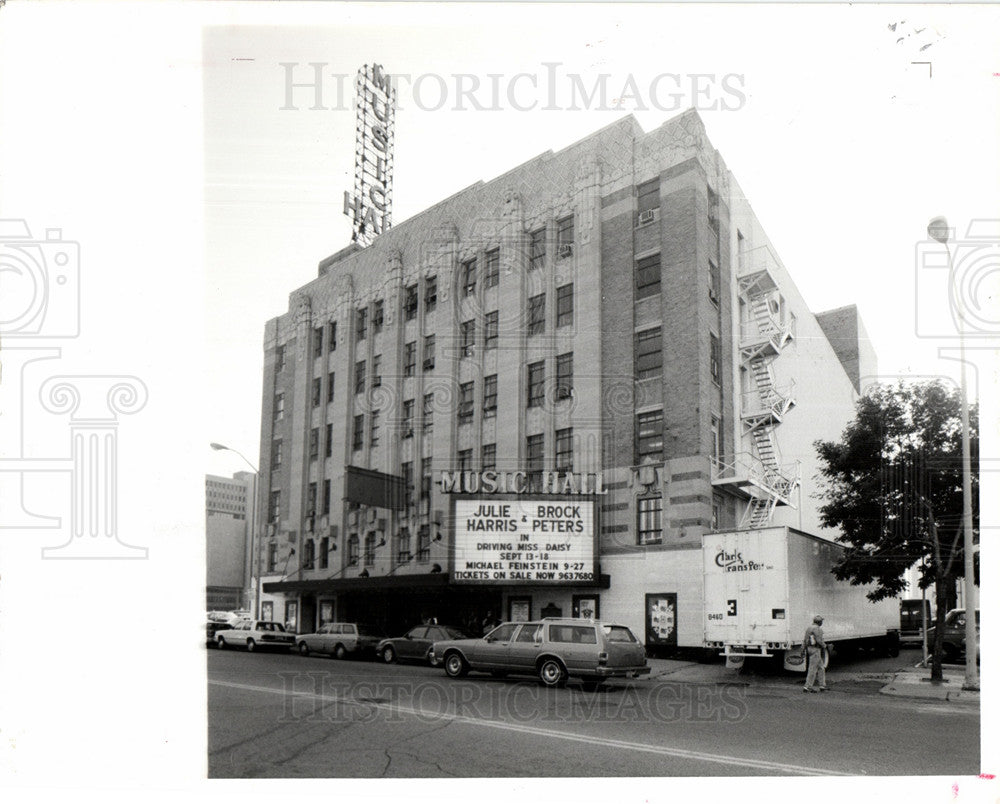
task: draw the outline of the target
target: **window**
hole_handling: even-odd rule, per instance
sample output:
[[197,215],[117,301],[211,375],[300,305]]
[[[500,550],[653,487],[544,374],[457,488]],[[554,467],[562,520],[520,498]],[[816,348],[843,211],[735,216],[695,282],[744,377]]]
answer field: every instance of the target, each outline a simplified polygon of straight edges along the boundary
[[371,383],[372,387],[377,387],[381,386],[381,375],[380,371],[381,365],[381,355],[374,355],[372,362],[372,379]]
[[483,418],[486,419],[495,417],[497,409],[497,374],[484,376]]
[[319,428],[312,428],[310,432],[309,443],[309,457],[313,460],[317,459],[319,455]]
[[323,483],[322,509],[321,510],[323,515],[329,515],[331,503],[331,480],[327,479]]
[[416,342],[407,342],[404,348],[404,377],[411,377],[415,375],[416,357]]
[[318,358],[322,356],[323,350],[323,335],[324,331],[323,327],[318,327],[314,329],[313,338],[313,352],[314,358]]
[[282,463],[282,439],[277,439],[272,442],[272,468],[279,468]]
[[662,336],[661,329],[657,327],[637,333],[635,337],[635,376],[637,380],[643,380],[661,376],[663,367]]
[[359,538],[357,534],[351,534],[348,539],[347,546],[347,564],[350,566],[356,566],[359,562]]
[[275,358],[276,372],[280,372],[283,371],[286,365],[286,355],[284,346],[276,346]]
[[721,345],[717,336],[710,334],[710,370],[713,381],[717,384],[721,384]]
[[526,467],[528,471],[528,483],[530,491],[540,491],[541,487],[541,477],[544,466],[544,434],[539,434],[528,436],[526,442],[526,454],[527,462]]
[[709,223],[712,228],[717,234],[719,229],[718,208],[719,199],[717,194],[709,187],[707,188],[708,202],[708,209]]
[[642,184],[637,187],[639,224],[647,222],[643,217],[643,213],[660,208],[660,180],[657,178]]
[[304,569],[310,570],[314,568],[315,558],[315,544],[313,539],[307,539],[304,545],[303,552],[303,560],[302,564]]
[[556,463],[555,467],[556,471],[565,472],[573,472],[573,432],[571,427],[565,429],[557,430],[555,434],[556,442]]
[[274,402],[274,422],[277,422],[283,419],[284,413],[284,393],[279,393],[275,395]]
[[313,407],[319,407],[322,401],[322,379],[318,377],[312,380],[312,403]]
[[437,297],[437,284],[436,277],[425,278],[424,295],[425,314],[429,314],[436,309]]
[[709,260],[709,298],[717,307],[720,301],[721,287],[721,277],[719,267],[714,261]]
[[420,495],[421,499],[429,499],[431,495],[432,477],[432,458],[422,458],[421,463],[421,486]]
[[556,328],[572,325],[573,321],[574,303],[574,288],[573,283],[557,288],[557,315]]
[[333,424],[326,424],[325,443],[325,457],[328,458],[332,457],[333,428]]
[[428,561],[430,557],[430,537],[429,526],[425,524],[419,527],[418,533],[417,560],[424,562]]
[[376,539],[375,532],[370,532],[365,536],[364,559],[365,566],[369,566],[373,565],[375,561]]
[[412,437],[413,431],[413,420],[415,408],[415,400],[405,400],[403,404],[403,415],[401,424],[402,436],[404,438]]
[[474,380],[460,385],[459,403],[458,410],[458,420],[459,424],[468,423],[472,422],[474,411]]
[[422,419],[422,431],[425,433],[431,433],[433,426],[433,409],[434,393],[424,394],[423,400]]
[[470,296],[475,294],[476,284],[476,258],[461,263],[461,277],[463,292],[463,296]]
[[374,304],[372,319],[372,323],[373,335],[382,332],[384,320],[384,304],[383,300],[377,300]]
[[542,405],[544,400],[544,361],[539,361],[528,365],[528,390],[527,407],[537,407]]
[[662,542],[662,497],[658,495],[650,497],[640,497],[637,501],[637,544],[654,544]]
[[308,486],[307,496],[306,515],[308,517],[315,517],[316,513],[317,493],[317,483],[310,483]]
[[335,351],[337,344],[337,322],[330,322],[328,326],[328,347],[330,351]]
[[354,417],[353,425],[352,444],[353,451],[357,451],[363,449],[364,433],[364,414],[359,414]]
[[492,470],[496,470],[496,446],[495,442],[490,444],[484,444],[482,448],[482,471]]
[[713,465],[718,466],[721,461],[722,450],[721,435],[721,424],[720,419],[716,416],[711,416],[711,445]]
[[488,350],[497,348],[498,338],[498,311],[493,311],[485,315],[484,324],[484,349]]
[[486,252],[485,258],[484,277],[483,284],[486,289],[498,286],[499,282],[499,272],[500,264],[499,249],[494,249]]
[[435,335],[428,335],[424,337],[423,358],[423,369],[426,371],[434,369],[435,365]]
[[723,498],[717,494],[713,494],[711,522],[711,529],[716,530],[720,529],[722,525],[722,514],[724,503]]
[[319,569],[325,569],[329,567],[329,563],[330,541],[329,537],[323,537],[320,542]]
[[268,522],[276,522],[280,519],[281,511],[281,507],[280,503],[281,499],[281,494],[280,490],[275,490],[270,493],[268,511]]
[[661,461],[663,457],[663,410],[657,410],[636,415],[636,464],[642,464],[645,458],[650,458],[654,461]]
[[650,297],[660,293],[661,285],[660,255],[656,254],[636,261],[636,298],[641,299]]
[[366,364],[364,360],[357,362],[355,366],[354,379],[355,379],[354,388],[355,394],[364,392],[366,377]]
[[396,561],[403,564],[411,559],[411,538],[409,528],[401,528],[397,536],[396,541],[397,548],[396,553]]
[[376,410],[370,413],[369,417],[370,421],[369,434],[369,445],[373,447],[377,446],[379,442],[379,433],[380,411]]
[[544,266],[546,251],[546,231],[544,227],[535,231],[530,234],[529,251],[529,270],[535,270]]
[[462,357],[469,357],[474,354],[475,338],[475,320],[460,323],[460,345]]
[[274,543],[268,543],[267,566],[267,571],[272,572],[276,571],[277,557],[277,545]]
[[458,452],[457,465],[458,470],[464,472],[472,470],[473,450],[471,449],[466,449]]
[[573,397],[573,353],[566,353],[556,357],[556,380],[555,397],[557,401]]
[[356,334],[356,340],[360,341],[366,338],[367,332],[367,308],[361,308],[356,310],[355,314]]
[[408,321],[415,319],[418,309],[418,287],[415,283],[414,285],[407,286],[405,293],[404,310],[405,316],[405,320]]
[[567,257],[572,254],[572,250],[574,238],[574,220],[572,215],[557,220],[557,234],[558,254],[559,258]]
[[409,506],[412,498],[413,484],[413,466],[412,462],[403,462],[400,466],[400,476],[402,477],[404,488],[404,497],[407,508]]
[[543,293],[529,298],[528,304],[527,327],[527,334],[530,336],[544,332],[545,320],[545,294]]
[[327,394],[327,403],[332,403],[334,400],[335,378],[335,373],[331,371],[328,375]]

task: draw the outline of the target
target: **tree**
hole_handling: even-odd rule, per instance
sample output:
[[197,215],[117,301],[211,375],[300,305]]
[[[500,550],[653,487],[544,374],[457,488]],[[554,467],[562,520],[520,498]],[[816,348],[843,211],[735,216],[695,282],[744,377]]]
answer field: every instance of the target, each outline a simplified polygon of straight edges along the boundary
[[[821,492],[817,495],[826,501],[819,509],[823,526],[842,530],[837,540],[848,549],[833,570],[835,577],[856,584],[874,584],[867,596],[874,601],[896,596],[905,589],[904,573],[914,565],[921,564],[920,588],[934,584],[937,610],[931,678],[940,680],[947,590],[964,574],[962,520],[961,393],[938,380],[921,383],[873,386],[857,403],[855,419],[846,427],[839,442],[814,442],[820,458]],[[973,532],[979,534],[978,487],[978,406],[970,406],[969,417],[972,464]]]

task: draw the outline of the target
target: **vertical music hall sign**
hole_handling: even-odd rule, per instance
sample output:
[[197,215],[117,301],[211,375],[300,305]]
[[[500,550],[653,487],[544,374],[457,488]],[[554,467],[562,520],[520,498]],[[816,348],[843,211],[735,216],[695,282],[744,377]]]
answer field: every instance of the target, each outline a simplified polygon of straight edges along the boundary
[[358,72],[356,83],[356,141],[354,194],[344,191],[344,213],[353,220],[353,241],[363,246],[369,246],[376,237],[391,226],[395,91],[381,65],[363,65]]

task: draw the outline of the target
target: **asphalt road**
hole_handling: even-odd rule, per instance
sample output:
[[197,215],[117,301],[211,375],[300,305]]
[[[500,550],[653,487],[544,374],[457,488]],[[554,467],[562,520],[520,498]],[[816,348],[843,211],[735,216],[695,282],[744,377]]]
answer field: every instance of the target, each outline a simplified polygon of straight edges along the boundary
[[611,682],[598,693],[585,693],[575,684],[550,691],[531,679],[500,679],[474,675],[455,681],[434,667],[270,654],[208,650],[209,776],[216,778],[271,777],[429,777],[859,775],[966,775],[980,772],[978,707],[878,695],[879,681],[841,682],[830,693],[805,695],[796,679],[741,679],[733,683],[673,682],[666,678]]

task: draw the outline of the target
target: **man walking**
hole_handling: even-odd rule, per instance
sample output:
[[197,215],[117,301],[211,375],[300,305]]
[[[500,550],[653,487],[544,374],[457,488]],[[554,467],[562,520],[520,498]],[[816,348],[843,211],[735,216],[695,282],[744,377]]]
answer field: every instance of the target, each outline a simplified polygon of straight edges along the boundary
[[[823,616],[817,615],[813,619],[813,624],[807,627],[804,638],[804,644],[807,660],[807,676],[803,692],[812,693],[827,690],[824,663],[823,659],[827,647],[823,638],[822,626]],[[819,686],[815,686],[818,680]]]

